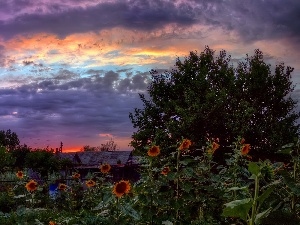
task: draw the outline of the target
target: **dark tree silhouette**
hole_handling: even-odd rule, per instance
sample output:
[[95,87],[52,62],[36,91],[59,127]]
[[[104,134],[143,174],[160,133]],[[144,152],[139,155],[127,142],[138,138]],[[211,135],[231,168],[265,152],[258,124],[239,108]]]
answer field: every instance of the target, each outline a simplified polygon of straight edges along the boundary
[[251,154],[258,157],[270,157],[283,145],[293,141],[294,137],[298,136],[299,126],[296,121],[299,117],[299,112],[295,112],[296,102],[290,96],[293,89],[291,78],[292,68],[283,64],[276,65],[274,72],[264,61],[263,53],[257,49],[252,57],[247,57],[234,67],[231,63],[231,57],[226,55],[226,51],[221,51],[219,55],[215,58],[215,52],[207,46],[202,53],[192,52],[183,61],[178,58],[174,69],[160,74],[155,71],[151,71],[152,81],[148,89],[149,98],[140,93],[140,98],[143,103],[143,109],[136,109],[129,115],[134,127],[138,129],[132,136],[133,140],[131,144],[137,154],[145,151],[144,147],[150,143],[155,143],[161,146],[162,154],[167,154],[172,150],[170,146],[174,146],[182,137],[191,139],[195,144],[201,146],[205,144],[207,138],[219,138],[221,146],[228,146],[239,136],[244,137],[251,146]]
[[10,151],[14,150],[18,146],[20,142],[18,136],[14,131],[13,133],[10,129],[6,131],[2,130],[0,132],[0,145],[4,146],[5,147]]

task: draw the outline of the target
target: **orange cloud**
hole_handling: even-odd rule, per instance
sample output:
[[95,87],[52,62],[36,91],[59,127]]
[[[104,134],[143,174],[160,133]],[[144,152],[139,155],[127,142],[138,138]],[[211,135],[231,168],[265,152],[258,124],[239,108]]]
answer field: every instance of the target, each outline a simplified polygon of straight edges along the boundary
[[78,34],[73,34],[61,39],[54,35],[50,34],[39,34],[28,37],[19,36],[6,42],[0,41],[1,45],[5,46],[5,53],[11,60],[6,62],[6,66],[9,67],[13,64],[22,65],[23,61],[32,61],[35,63],[42,63],[49,66],[60,64],[64,64],[74,68],[86,69],[95,67],[114,66],[145,66],[150,69],[154,67],[159,68],[173,66],[176,58],[186,56],[192,51],[197,50],[201,52],[206,44],[217,52],[223,49],[233,56],[239,58],[244,58],[247,53],[252,54],[254,49],[259,47],[264,52],[269,54],[280,55],[285,51],[282,46],[286,47],[286,45],[282,45],[282,41],[260,41],[244,44],[236,31],[226,31],[220,28],[202,25],[196,25],[189,27],[182,27],[172,24],[164,27],[165,28],[146,32],[121,28],[115,28],[103,30],[99,32],[93,32]]
[[[74,34],[61,39],[54,35],[50,34],[38,34],[28,37],[24,37],[20,36],[5,43],[5,49],[6,53],[14,57],[17,63],[21,64],[24,60],[36,62],[39,61],[47,64],[64,63],[74,67],[78,66],[83,67],[87,67],[111,65],[126,65],[169,64],[170,60],[162,61],[162,57],[173,58],[180,56],[187,55],[191,50],[201,49],[210,42],[217,42],[218,48],[220,41],[220,30],[209,30],[209,27],[201,26],[194,26],[191,28],[185,28],[169,25],[163,29],[150,32],[146,32],[116,28],[102,31],[98,33],[92,33]],[[201,36],[209,32],[213,34],[209,37],[209,41]],[[212,37],[217,37],[214,41]],[[226,39],[225,35],[222,36]]]

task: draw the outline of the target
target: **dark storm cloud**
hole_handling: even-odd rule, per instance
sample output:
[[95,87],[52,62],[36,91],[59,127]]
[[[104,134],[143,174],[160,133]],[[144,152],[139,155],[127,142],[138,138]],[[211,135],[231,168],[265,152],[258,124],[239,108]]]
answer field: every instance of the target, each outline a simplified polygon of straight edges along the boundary
[[17,34],[28,34],[42,32],[54,33],[60,36],[65,36],[73,33],[77,33],[93,31],[98,31],[105,28],[110,28],[119,26],[129,28],[148,30],[158,28],[170,23],[175,23],[185,25],[191,24],[196,22],[195,15],[192,8],[187,4],[182,3],[178,7],[171,1],[158,0],[154,1],[146,0],[133,0],[129,1],[119,1],[107,3],[103,3],[90,7],[85,8],[81,7],[66,9],[44,14],[38,13],[25,14],[19,15],[12,19],[0,21],[0,25],[1,35],[7,38],[9,38]]
[[201,13],[199,19],[207,24],[223,27],[227,30],[234,30],[238,32],[245,41],[279,38],[289,38],[294,39],[299,42],[300,40],[299,36],[300,32],[300,1],[290,0],[272,0],[242,1],[238,0],[220,1],[212,1],[197,0],[193,1],[195,5]]
[[[131,0],[129,1],[120,1],[101,3],[95,5],[84,7],[75,7],[69,8],[65,5],[52,4],[48,3],[47,10],[25,13],[17,15],[13,18],[5,20],[0,20],[0,25],[1,35],[6,38],[19,34],[28,34],[42,32],[47,32],[56,34],[62,37],[73,33],[92,32],[107,28],[118,27],[118,26],[132,29],[147,30],[151,30],[162,27],[167,24],[192,25],[197,23],[219,27],[229,30],[236,30],[245,41],[287,37],[299,42],[300,26],[300,1],[292,0],[264,0],[250,1],[232,0],[224,1],[214,0],[210,1],[202,0],[197,0],[183,1],[179,3],[175,1],[155,0]],[[15,7],[23,7],[24,1],[16,6],[13,0],[11,4],[2,3],[3,7],[2,10],[11,10]]]
[[[132,130],[132,126],[128,117],[129,113],[133,111],[135,107],[141,107],[141,102],[136,91],[145,91],[149,74],[136,74],[129,78],[120,78],[119,74],[113,71],[107,71],[103,76],[74,79],[75,75],[70,76],[60,77],[55,75],[50,79],[45,80],[20,86],[13,89],[0,89],[0,106],[1,104],[0,116],[9,116],[18,121],[18,126],[14,127],[13,123],[9,122],[11,128],[26,130],[30,131],[28,135],[38,133],[43,126],[49,131],[60,130],[67,128],[71,130],[78,130],[78,133],[92,134],[103,133],[111,133],[119,136],[130,137]],[[63,71],[60,74],[68,75],[72,72]],[[6,122],[3,120],[0,124],[3,126]],[[66,77],[71,79],[66,81]]]

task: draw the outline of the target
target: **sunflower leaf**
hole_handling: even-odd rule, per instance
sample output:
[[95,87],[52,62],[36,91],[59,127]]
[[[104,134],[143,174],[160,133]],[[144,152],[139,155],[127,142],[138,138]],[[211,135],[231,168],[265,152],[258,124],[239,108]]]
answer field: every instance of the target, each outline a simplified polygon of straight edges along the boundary
[[132,208],[132,206],[130,204],[126,204],[126,205],[120,207],[122,212],[126,215],[128,215],[132,217],[137,220],[141,219],[140,218],[140,216],[136,210]]
[[270,213],[272,211],[272,207],[271,207],[266,210],[262,212],[257,214],[255,218],[255,224],[259,225],[262,219],[267,217]]
[[247,198],[245,199],[232,201],[228,203],[225,204],[226,207],[224,209],[222,215],[226,217],[237,217],[242,219],[246,221],[248,213],[252,205],[252,200],[251,198]]
[[250,162],[248,165],[248,169],[250,172],[256,176],[258,176],[260,174],[261,170],[258,164],[254,162]]

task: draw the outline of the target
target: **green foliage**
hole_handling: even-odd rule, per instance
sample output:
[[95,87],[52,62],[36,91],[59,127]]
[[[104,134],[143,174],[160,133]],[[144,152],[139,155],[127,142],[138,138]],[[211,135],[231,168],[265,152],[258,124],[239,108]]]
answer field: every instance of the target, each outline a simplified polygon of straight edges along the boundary
[[48,175],[48,172],[54,172],[59,170],[60,168],[59,159],[54,155],[53,151],[50,151],[45,149],[43,150],[35,150],[30,152],[26,154],[25,162],[25,166],[34,170],[35,171],[39,172],[44,177]]
[[283,200],[281,202],[288,210],[287,212],[293,215],[300,215],[300,207],[299,209],[300,201],[300,138],[293,140],[295,141],[283,146],[279,153],[288,155],[290,159],[290,163],[284,164],[278,172],[282,178],[284,184],[278,192],[278,198]]
[[6,169],[7,169],[13,165],[14,164],[15,160],[11,153],[7,151],[6,147],[2,146],[0,146],[0,171],[2,172]]
[[248,213],[252,206],[253,202],[251,198],[247,198],[245,199],[239,200],[235,200],[225,204],[226,208],[224,210],[222,215],[224,216],[231,217],[238,217],[246,221],[247,221],[247,217]]
[[67,159],[62,159],[64,158],[60,159],[59,160],[59,169],[65,170],[70,169],[72,169],[74,165],[72,161],[73,160]]
[[[220,165],[214,161],[214,154],[223,149],[216,143],[217,139],[207,140],[206,144],[197,150],[192,146],[182,148],[181,141],[172,146],[173,151],[167,156],[160,154],[145,154],[153,145],[144,148],[144,156],[140,157],[140,168],[141,179],[134,183],[130,182],[130,191],[121,197],[117,197],[113,191],[115,184],[108,182],[110,174],[89,173],[85,178],[70,176],[66,181],[53,173],[50,180],[39,184],[36,191],[27,191],[25,186],[29,179],[25,170],[23,177],[17,177],[15,173],[7,172],[0,174],[1,183],[0,188],[0,224],[49,224],[49,221],[53,221],[60,225],[91,224],[121,225],[134,224],[142,225],[159,224],[176,225],[183,224],[206,225],[216,225],[239,224],[256,225],[285,224],[288,220],[292,224],[299,224],[299,175],[298,171],[299,147],[299,142],[288,145],[290,156],[293,162],[289,165],[282,163],[273,163],[268,160],[254,162],[244,150],[245,140],[238,137],[231,145],[232,150],[228,155],[225,165]],[[49,184],[66,184],[65,189],[58,189],[56,198],[50,198],[48,191]],[[95,181],[95,186],[88,187],[86,181],[90,179]],[[155,151],[164,152],[158,145]],[[287,221],[280,218],[284,217]]]
[[[141,214],[140,224],[165,224],[167,220],[173,224],[218,224],[222,221],[220,208],[218,207],[223,200],[223,192],[217,175],[212,175],[211,170],[217,165],[211,159],[210,155],[205,151],[200,151],[205,154],[203,157],[193,156],[194,152],[187,150],[181,150],[178,146],[168,157],[159,155],[158,157],[146,156],[142,162],[141,169],[142,178],[137,184],[134,191],[137,195],[137,203],[134,208]],[[163,172],[165,168],[170,168],[166,174]]]
[[203,145],[208,137],[218,137],[222,146],[227,146],[234,141],[234,137],[241,136],[248,140],[252,147],[251,155],[260,158],[267,158],[274,157],[274,152],[287,142],[291,142],[298,132],[299,125],[294,124],[299,117],[299,113],[294,112],[297,103],[290,97],[293,87],[290,80],[293,69],[282,64],[277,65],[273,73],[270,66],[264,62],[263,53],[256,49],[254,55],[238,63],[235,68],[231,63],[231,58],[223,50],[216,58],[214,51],[207,47],[199,55],[195,52],[190,52],[190,55],[183,60],[177,59],[173,70],[160,74],[155,71],[151,71],[152,77],[152,82],[148,88],[149,99],[144,94],[139,94],[144,105],[142,109],[136,109],[129,115],[134,127],[138,129],[133,135],[133,140],[131,144],[135,149],[136,154],[142,154],[144,146],[150,143],[155,143],[161,146],[165,155],[174,150],[172,146],[183,136],[188,137],[199,146]]
[[11,132],[10,128],[9,130],[6,131],[2,130],[0,132],[0,146],[1,146],[8,147],[6,148],[10,151],[13,151],[19,144],[20,142],[18,137],[16,133],[15,132]]
[[[268,216],[273,209],[272,207],[268,206],[261,212],[261,207],[263,207],[265,202],[275,189],[275,185],[268,185],[268,188],[264,189],[260,187],[260,180],[265,174],[263,173],[264,169],[268,164],[265,162],[258,162],[260,163],[252,162],[248,162],[248,170],[251,174],[251,178],[250,176],[249,179],[254,179],[255,183],[254,184],[254,189],[255,190],[251,191],[247,188],[248,196],[252,197],[239,200],[234,200],[230,202],[225,204],[225,207],[222,214],[223,216],[240,218],[244,221],[249,225],[257,225],[261,224],[262,219]],[[234,189],[237,190],[239,189]]]
[[14,200],[13,196],[9,195],[5,192],[0,192],[0,211],[4,213],[6,213],[10,212],[15,209],[15,198]]
[[15,160],[14,167],[19,169],[23,169],[25,166],[25,160],[27,155],[32,149],[26,145],[20,145],[13,150],[15,151],[11,151],[12,156],[16,159]]

